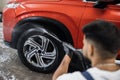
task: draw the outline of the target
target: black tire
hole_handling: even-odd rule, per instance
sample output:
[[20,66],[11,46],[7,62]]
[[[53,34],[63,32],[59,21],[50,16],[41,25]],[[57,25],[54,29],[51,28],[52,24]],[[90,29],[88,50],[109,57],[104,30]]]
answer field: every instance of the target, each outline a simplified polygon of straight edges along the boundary
[[[62,45],[60,44],[54,39],[50,36],[48,35],[44,35],[44,34],[41,30],[41,28],[37,29],[39,28],[32,28],[34,29],[30,29],[23,33],[18,42],[17,48],[18,50],[18,54],[20,58],[20,59],[24,65],[30,69],[31,70],[36,72],[49,73],[50,73],[56,70],[56,69],[59,65],[64,55],[64,51]],[[40,46],[41,39],[40,41],[39,37],[42,37],[47,39],[45,40],[49,39],[52,45],[51,44],[52,49],[54,46],[56,53],[55,58],[53,62],[47,66],[43,66],[42,64],[44,63],[36,60],[39,60],[37,59],[39,58],[40,61],[41,57],[40,59],[41,54],[44,55],[46,53],[47,54],[48,47],[50,50],[50,46],[48,46],[47,50],[43,52],[42,51],[42,50],[40,47],[39,50],[41,49],[41,51],[37,52],[35,47],[37,46],[33,47],[28,46],[30,45],[29,44],[33,45],[31,43],[33,42],[28,40],[32,38],[33,41],[33,39],[37,41],[35,42],[38,42]],[[35,56],[32,55],[30,55],[34,53],[30,52],[32,53],[27,52],[27,50],[30,51],[28,50],[32,51],[33,50],[35,51],[36,50],[36,52],[34,52],[35,55]],[[39,62],[40,62],[38,67],[38,65],[33,65],[35,64],[36,61],[36,64]],[[38,57],[37,58],[35,57],[37,54],[37,57],[39,54],[39,57]],[[49,64],[50,60],[44,62],[48,62]],[[46,32],[50,33],[52,32],[48,31]],[[32,60],[35,62],[32,63],[31,59]],[[50,45],[49,42],[48,45]],[[29,50],[29,47],[31,48]],[[25,55],[26,52],[26,57]],[[30,42],[31,42],[30,44],[29,42]],[[30,57],[30,61],[29,59]],[[38,35],[38,38],[37,37]],[[35,49],[33,49],[34,48],[35,48]]]

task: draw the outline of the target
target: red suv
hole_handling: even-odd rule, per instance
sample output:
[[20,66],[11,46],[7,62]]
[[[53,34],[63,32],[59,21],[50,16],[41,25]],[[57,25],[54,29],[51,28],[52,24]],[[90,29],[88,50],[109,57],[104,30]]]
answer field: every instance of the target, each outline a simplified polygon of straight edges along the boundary
[[[120,27],[120,7],[118,4],[112,5],[107,5],[104,9],[98,8],[93,7],[97,0],[10,0],[9,2],[4,9],[3,14],[3,26],[4,38],[5,42],[13,48],[17,49],[18,51],[19,56],[24,65],[25,65],[30,69],[34,71],[41,72],[50,72],[55,70],[63,57],[64,53],[61,45],[57,43],[54,39],[47,35],[43,35],[43,32],[46,31],[52,34],[57,37],[61,40],[71,44],[76,48],[82,48],[82,43],[83,35],[81,30],[83,26],[90,22],[98,19],[102,19],[114,23]],[[120,56],[117,57],[120,58]]]

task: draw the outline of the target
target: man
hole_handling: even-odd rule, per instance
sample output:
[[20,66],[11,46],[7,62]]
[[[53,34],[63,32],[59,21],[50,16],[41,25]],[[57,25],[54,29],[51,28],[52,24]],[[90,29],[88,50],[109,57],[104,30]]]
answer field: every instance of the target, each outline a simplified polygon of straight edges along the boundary
[[[83,52],[84,56],[88,58],[91,62],[92,68],[91,68],[85,71],[88,73],[89,77],[89,78],[91,77],[92,79],[87,79],[87,77],[83,76],[83,73],[78,71],[71,73],[67,73],[68,71],[69,63],[71,62],[71,58],[69,57],[68,53],[65,55],[60,65],[56,71],[55,72],[53,76],[52,80],[120,80],[120,66],[115,63],[115,60],[118,52],[120,48],[120,30],[113,24],[109,22],[100,20],[97,20],[87,25],[83,28],[84,37],[83,44]],[[72,53],[71,50],[70,53]]]

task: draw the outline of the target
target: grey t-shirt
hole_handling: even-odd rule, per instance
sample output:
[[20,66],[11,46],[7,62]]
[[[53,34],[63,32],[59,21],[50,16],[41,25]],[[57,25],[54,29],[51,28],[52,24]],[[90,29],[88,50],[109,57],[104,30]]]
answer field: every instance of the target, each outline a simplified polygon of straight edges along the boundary
[[[120,80],[120,70],[118,70],[113,72],[101,70],[95,67],[91,68],[87,70],[91,75],[94,79],[95,80]],[[61,76],[56,79],[58,80],[86,80],[86,78],[81,74],[82,73],[78,71],[76,72],[64,74]]]

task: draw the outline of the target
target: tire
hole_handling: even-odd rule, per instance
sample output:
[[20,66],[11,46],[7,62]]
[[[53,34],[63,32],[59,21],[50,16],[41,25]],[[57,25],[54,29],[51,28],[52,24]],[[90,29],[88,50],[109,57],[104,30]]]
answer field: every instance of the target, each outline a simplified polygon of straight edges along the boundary
[[[37,29],[39,28],[32,28],[34,29],[30,29],[23,33],[19,40],[18,39],[18,43],[17,48],[19,57],[23,64],[31,70],[36,72],[49,73],[54,72],[59,65],[64,55],[64,51],[62,45],[59,43],[54,39],[50,36],[48,35],[44,35],[44,34],[41,30],[41,28]],[[52,32],[48,31],[46,32],[50,33]],[[54,33],[53,35],[55,35]]]

